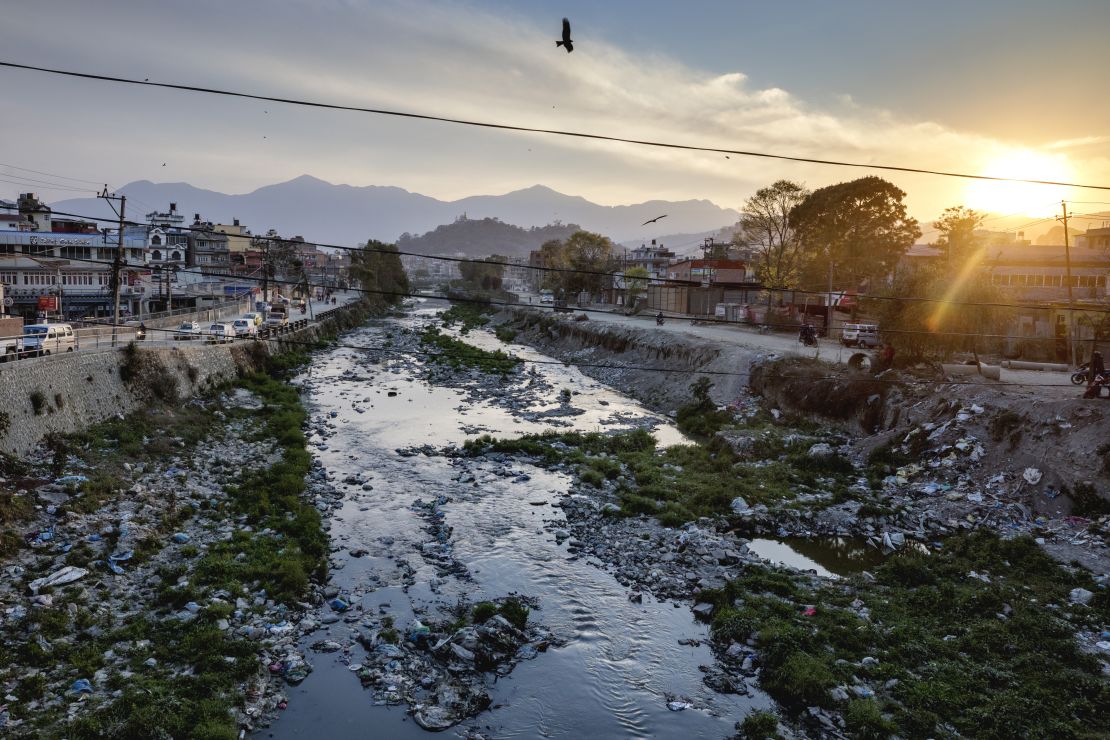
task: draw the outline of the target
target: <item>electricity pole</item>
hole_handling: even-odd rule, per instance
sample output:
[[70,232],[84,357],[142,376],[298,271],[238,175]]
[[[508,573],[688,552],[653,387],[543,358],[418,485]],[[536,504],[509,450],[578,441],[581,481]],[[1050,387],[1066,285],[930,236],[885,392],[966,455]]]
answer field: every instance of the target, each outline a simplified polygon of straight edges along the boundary
[[105,199],[111,206],[111,201],[117,200],[121,203],[118,211],[119,225],[117,244],[117,249],[113,260],[112,271],[113,306],[112,347],[116,346],[118,327],[120,323],[120,305],[121,277],[123,265],[125,210],[126,196],[108,195],[106,185],[99,197]]
[[1074,306],[1070,254],[1070,241],[1068,231],[1068,218],[1066,201],[1061,201],[1063,212],[1062,219],[1064,231],[1065,261],[1068,303],[1068,343],[1070,360],[1073,367],[1077,365],[1077,349],[1075,339]]

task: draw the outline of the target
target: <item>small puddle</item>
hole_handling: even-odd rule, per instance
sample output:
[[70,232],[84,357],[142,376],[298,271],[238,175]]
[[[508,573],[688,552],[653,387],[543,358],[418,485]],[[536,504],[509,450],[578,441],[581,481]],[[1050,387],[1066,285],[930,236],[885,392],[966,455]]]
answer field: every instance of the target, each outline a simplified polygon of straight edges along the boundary
[[835,537],[807,538],[793,537],[778,539],[764,538],[754,539],[748,545],[749,549],[758,556],[784,566],[805,571],[811,570],[824,577],[837,578],[861,572],[879,566],[889,557],[909,552],[928,554],[928,547],[909,540],[902,551],[889,556],[869,545],[863,537]]

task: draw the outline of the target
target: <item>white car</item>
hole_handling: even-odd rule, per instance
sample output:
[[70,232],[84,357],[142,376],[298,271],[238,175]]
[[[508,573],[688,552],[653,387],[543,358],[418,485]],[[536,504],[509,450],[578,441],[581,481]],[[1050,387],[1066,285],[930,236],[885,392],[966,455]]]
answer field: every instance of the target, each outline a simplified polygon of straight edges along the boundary
[[221,343],[230,342],[234,340],[236,336],[236,332],[230,324],[218,323],[213,323],[206,332],[207,337],[207,341],[212,342]]
[[874,324],[845,324],[842,329],[841,341],[845,346],[870,347],[875,347],[880,344],[879,333],[879,327]]
[[174,340],[191,340],[201,333],[201,326],[199,322],[191,321],[186,321],[181,324],[175,332],[173,336]]
[[257,326],[261,326],[264,321],[265,317],[263,313],[259,312],[251,312],[243,315],[241,318],[250,320]]
[[252,337],[256,335],[258,327],[252,318],[244,317],[233,320],[231,325],[237,337]]
[[554,304],[554,294],[551,292],[545,291],[540,293],[540,304]]

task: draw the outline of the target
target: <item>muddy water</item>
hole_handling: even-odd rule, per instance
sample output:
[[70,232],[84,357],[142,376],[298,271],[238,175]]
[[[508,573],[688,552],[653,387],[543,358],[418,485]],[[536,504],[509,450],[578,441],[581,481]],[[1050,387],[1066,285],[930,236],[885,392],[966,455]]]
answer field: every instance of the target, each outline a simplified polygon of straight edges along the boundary
[[[518,665],[509,676],[487,680],[492,708],[447,733],[481,732],[485,737],[725,737],[751,709],[769,706],[767,698],[719,695],[704,686],[699,666],[714,662],[707,646],[679,646],[679,639],[705,640],[706,628],[693,620],[688,606],[656,601],[646,594],[642,604],[630,603],[627,591],[602,568],[569,554],[543,526],[562,519],[561,510],[550,506],[568,486],[566,477],[521,463],[458,461],[443,456],[401,456],[396,449],[427,444],[442,448],[484,432],[504,437],[547,430],[612,430],[649,422],[662,443],[681,441],[678,431],[628,398],[560,364],[535,366],[540,380],[556,389],[571,388],[577,416],[542,416],[559,405],[542,396],[511,410],[497,400],[503,391],[495,381],[480,393],[426,383],[410,358],[338,348],[319,355],[304,379],[313,422],[329,424],[330,435],[310,437],[310,444],[346,497],[332,521],[333,581],[367,611],[392,614],[401,629],[415,617],[436,619],[459,600],[473,602],[514,592],[539,599],[532,618],[546,626],[562,644]],[[346,664],[359,662],[363,649],[356,644],[350,653],[308,654],[315,669],[299,687],[289,687],[290,706],[272,727],[259,734],[271,737],[426,737],[401,706],[377,706]],[[443,494],[451,500],[440,508],[452,530],[453,555],[466,572],[445,575],[421,558],[420,547],[429,538],[411,504]],[[345,345],[382,346],[389,332],[428,320],[427,311],[413,317],[364,328],[344,337]],[[341,622],[323,627],[306,641],[350,639],[352,627]],[[665,706],[672,695],[692,701],[694,708],[674,713]],[[472,332],[467,341],[492,348],[500,343],[486,332]],[[351,474],[361,474],[371,487],[340,484]],[[527,348],[513,347],[517,355],[546,359]],[[347,554],[358,547],[369,551],[363,558]]]

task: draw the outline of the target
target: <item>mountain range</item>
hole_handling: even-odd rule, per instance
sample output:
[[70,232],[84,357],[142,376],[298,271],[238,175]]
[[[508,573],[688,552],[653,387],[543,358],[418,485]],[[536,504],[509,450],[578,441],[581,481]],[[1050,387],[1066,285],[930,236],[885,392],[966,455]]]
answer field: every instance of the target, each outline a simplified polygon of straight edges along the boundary
[[[186,183],[158,183],[142,180],[127,184],[117,192],[128,196],[128,220],[143,221],[146,213],[156,209],[164,212],[172,202],[191,224],[194,213],[213,223],[231,223],[234,218],[257,234],[272,228],[284,236],[302,235],[310,241],[354,246],[371,238],[392,243],[404,234],[417,235],[451,223],[464,214],[471,219],[495,218],[524,228],[571,223],[608,236],[616,242],[668,238],[667,234],[695,234],[710,231],[735,223],[740,215],[734,210],[720,207],[707,200],[666,201],[655,200],[629,205],[605,206],[538,185],[500,195],[478,195],[448,202],[395,187],[336,185],[305,175],[286,182],[265,186],[244,194],[228,194],[196,187]],[[115,218],[105,202],[91,197],[58,201],[50,205],[56,210],[109,219]],[[665,214],[667,218],[646,226],[641,223]]]

